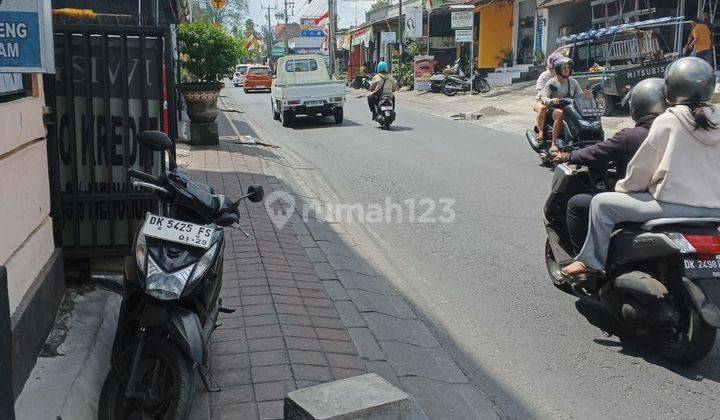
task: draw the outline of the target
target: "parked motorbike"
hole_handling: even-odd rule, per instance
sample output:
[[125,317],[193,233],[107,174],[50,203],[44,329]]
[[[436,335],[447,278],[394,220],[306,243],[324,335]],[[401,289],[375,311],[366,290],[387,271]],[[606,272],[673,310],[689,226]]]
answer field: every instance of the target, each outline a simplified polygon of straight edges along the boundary
[[544,130],[544,140],[541,144],[535,140],[537,136],[537,130],[534,126],[526,131],[526,138],[531,147],[539,156],[542,164],[546,166],[552,166],[553,157],[549,151],[552,145],[553,129],[552,111],[557,108],[563,109],[564,113],[563,124],[563,133],[557,140],[558,148],[568,147],[580,142],[588,144],[605,140],[601,121],[602,111],[593,97],[586,98],[579,96],[572,100],[563,98],[558,105],[549,108],[545,122]]
[[441,89],[444,94],[448,96],[453,96],[462,91],[466,92],[471,90],[471,79],[472,81],[472,91],[476,93],[485,93],[491,90],[487,81],[482,77],[477,69],[473,69],[473,75],[472,79],[465,75],[469,73],[468,69],[462,69],[459,58],[449,70],[445,72],[445,79]]
[[376,120],[380,125],[381,128],[385,130],[389,130],[392,123],[393,123],[396,116],[394,103],[391,95],[384,95],[380,100],[377,106],[379,108]]
[[720,219],[697,219],[685,218],[653,220],[645,223],[625,223],[618,225],[611,241],[604,275],[595,274],[582,283],[569,284],[561,273],[561,268],[570,263],[575,254],[571,248],[566,220],[567,203],[570,198],[579,193],[596,193],[613,189],[614,173],[610,170],[560,164],[555,168],[551,191],[544,208],[544,225],[546,229],[545,260],[547,271],[554,285],[565,292],[598,302],[608,309],[614,319],[633,333],[646,337],[662,356],[675,363],[691,364],[704,358],[712,349],[720,323],[720,289],[715,286],[720,279]]
[[154,418],[159,419],[186,419],[189,415],[195,388],[193,370],[195,366],[206,389],[211,392],[220,390],[209,367],[209,338],[216,328],[219,313],[231,313],[236,310],[223,306],[220,296],[223,276],[224,227],[234,226],[239,229],[238,205],[246,198],[253,202],[260,202],[264,195],[262,186],[249,186],[246,195],[234,202],[222,195],[215,194],[209,186],[191,181],[175,169],[171,140],[163,132],[151,131],[139,134],[139,143],[153,152],[170,152],[171,169],[157,177],[134,169],[127,170],[135,186],[151,189],[170,210],[168,216],[148,213],[135,238],[132,254],[126,258],[122,301],[111,359],[111,367],[103,386],[97,415],[101,419]]
[[430,78],[430,85],[432,93],[438,93],[442,92],[444,86],[447,78],[445,74],[439,72],[435,72]]

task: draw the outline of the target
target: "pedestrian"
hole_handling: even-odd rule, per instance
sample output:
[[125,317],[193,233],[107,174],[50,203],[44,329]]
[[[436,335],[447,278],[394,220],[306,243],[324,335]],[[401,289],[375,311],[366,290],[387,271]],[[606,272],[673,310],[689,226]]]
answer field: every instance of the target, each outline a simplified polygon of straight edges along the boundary
[[712,32],[706,22],[702,18],[698,17],[692,20],[692,30],[687,43],[684,48],[686,54],[692,50],[695,56],[705,60],[714,68],[714,60],[712,46]]

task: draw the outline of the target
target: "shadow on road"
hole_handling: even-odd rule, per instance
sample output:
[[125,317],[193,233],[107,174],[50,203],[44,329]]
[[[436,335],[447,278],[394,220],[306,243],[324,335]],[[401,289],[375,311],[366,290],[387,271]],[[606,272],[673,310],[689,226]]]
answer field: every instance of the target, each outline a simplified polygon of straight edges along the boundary
[[335,124],[332,117],[299,117],[301,118],[296,118],[290,128],[297,130],[315,129],[332,128],[337,128],[356,127],[361,125],[349,119],[344,119],[343,123],[339,124]]
[[[590,323],[609,335],[608,339],[594,339],[595,343],[607,347],[619,347],[619,352],[630,357],[641,358],[647,362],[664,368],[689,380],[700,381],[704,379],[720,383],[720,366],[714,364],[712,358],[708,357],[692,366],[681,366],[670,362],[660,356],[646,339],[631,332],[599,302],[587,299],[579,299],[575,305],[578,312],[586,318]],[[611,339],[612,336],[617,337],[619,341]]]

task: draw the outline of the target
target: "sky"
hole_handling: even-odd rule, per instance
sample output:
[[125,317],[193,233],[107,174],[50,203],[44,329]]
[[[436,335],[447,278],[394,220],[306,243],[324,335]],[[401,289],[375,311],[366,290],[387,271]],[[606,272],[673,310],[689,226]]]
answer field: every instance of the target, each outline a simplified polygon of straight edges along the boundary
[[[355,26],[357,16],[357,23],[362,23],[365,19],[365,13],[376,0],[336,0],[338,9],[338,28],[345,28]],[[268,6],[277,6],[278,10],[271,10],[271,19],[273,26],[277,22],[273,14],[282,10],[284,4],[284,0],[248,0],[250,15],[258,27],[267,24],[267,11],[261,7]],[[309,3],[305,0],[295,0],[294,10],[295,14],[291,16],[290,21],[298,21],[301,16],[319,16],[327,11],[328,0],[313,0]]]

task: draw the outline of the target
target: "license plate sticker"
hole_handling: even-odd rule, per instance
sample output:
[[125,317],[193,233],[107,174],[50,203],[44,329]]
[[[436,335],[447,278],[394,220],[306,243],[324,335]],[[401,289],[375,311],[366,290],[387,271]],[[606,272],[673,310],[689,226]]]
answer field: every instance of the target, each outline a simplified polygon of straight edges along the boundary
[[305,106],[310,107],[324,106],[324,101],[307,101],[306,103],[305,101]]
[[149,213],[148,212],[141,232],[146,236],[206,249],[210,247],[214,230],[214,226],[210,226],[195,224]]
[[720,279],[720,256],[715,256],[715,258],[701,259],[684,259],[684,269],[685,277],[695,279]]
[[390,106],[385,106],[381,107],[382,112],[383,111],[387,111],[392,110],[392,107]]

